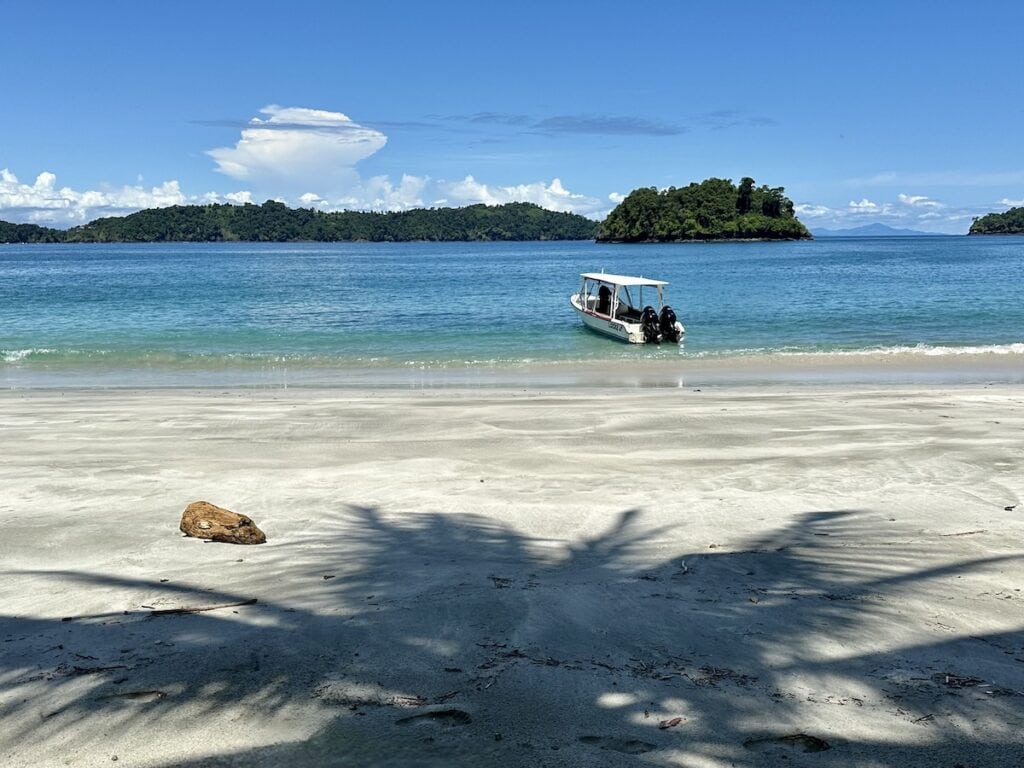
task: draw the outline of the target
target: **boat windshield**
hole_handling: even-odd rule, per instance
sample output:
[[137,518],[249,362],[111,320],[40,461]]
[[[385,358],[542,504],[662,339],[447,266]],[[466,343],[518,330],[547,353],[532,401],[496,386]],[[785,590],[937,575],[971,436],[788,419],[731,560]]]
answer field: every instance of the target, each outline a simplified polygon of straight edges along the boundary
[[660,286],[636,284],[631,286],[588,277],[584,279],[582,292],[586,300],[585,306],[592,308],[600,314],[612,314],[613,310],[623,311],[630,310],[640,311],[643,307],[649,304],[660,310],[662,303]]

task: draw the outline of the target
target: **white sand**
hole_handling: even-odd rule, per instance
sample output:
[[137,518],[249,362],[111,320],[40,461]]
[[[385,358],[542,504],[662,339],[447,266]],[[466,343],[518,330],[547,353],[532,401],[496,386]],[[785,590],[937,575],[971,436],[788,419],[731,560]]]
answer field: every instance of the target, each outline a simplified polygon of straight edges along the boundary
[[[933,389],[610,390],[371,392],[13,392],[0,397],[0,765],[171,765],[742,766],[1024,766],[1024,386]],[[200,498],[250,515],[269,535],[266,546],[241,547],[182,538],[176,527],[184,506]],[[250,600],[258,604],[188,615],[147,616],[154,609]]]

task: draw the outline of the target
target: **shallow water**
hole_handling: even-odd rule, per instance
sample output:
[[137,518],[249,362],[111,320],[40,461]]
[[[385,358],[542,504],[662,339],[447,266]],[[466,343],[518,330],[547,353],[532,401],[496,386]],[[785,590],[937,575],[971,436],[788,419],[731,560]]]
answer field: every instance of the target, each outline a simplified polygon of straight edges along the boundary
[[[14,387],[59,384],[142,386],[283,382],[290,372],[293,382],[401,376],[401,371],[459,371],[460,377],[507,367],[652,360],[773,359],[788,355],[838,357],[994,355],[1024,359],[1024,238],[929,237],[925,238],[837,238],[795,243],[733,243],[628,246],[587,243],[530,243],[26,245],[0,247],[0,382]],[[583,271],[602,270],[669,280],[668,300],[688,330],[683,345],[633,346],[613,342],[583,329],[567,303]]]

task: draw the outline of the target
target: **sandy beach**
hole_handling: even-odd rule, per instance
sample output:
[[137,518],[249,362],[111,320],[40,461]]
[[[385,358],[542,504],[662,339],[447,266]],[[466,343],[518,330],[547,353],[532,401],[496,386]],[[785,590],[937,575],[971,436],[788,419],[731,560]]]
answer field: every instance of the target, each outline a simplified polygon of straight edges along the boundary
[[[762,766],[1024,766],[1024,389],[1021,385],[700,387],[680,380],[677,386],[403,390],[7,391],[0,396],[0,763],[9,766]],[[184,538],[177,527],[186,504],[202,499],[251,516],[269,537],[265,545],[243,547]],[[201,612],[155,614],[162,609],[215,607]]]

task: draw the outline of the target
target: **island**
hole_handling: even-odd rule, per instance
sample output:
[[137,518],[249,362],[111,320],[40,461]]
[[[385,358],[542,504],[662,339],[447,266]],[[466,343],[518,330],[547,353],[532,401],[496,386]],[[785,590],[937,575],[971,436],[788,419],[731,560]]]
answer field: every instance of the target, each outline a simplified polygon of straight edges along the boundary
[[1024,207],[1014,207],[1002,213],[991,213],[981,217],[975,218],[969,230],[968,235],[1019,234],[1024,234]]
[[597,242],[620,243],[646,243],[725,240],[788,240],[811,239],[811,232],[795,217],[793,202],[784,196],[784,187],[755,186],[753,178],[744,177],[738,186],[728,179],[712,178],[680,188],[670,187],[660,191],[652,187],[639,188],[630,193],[608,216],[599,227]]
[[302,208],[294,209],[274,200],[259,204],[238,205],[224,204],[177,206],[142,210],[123,217],[99,218],[87,224],[63,230],[28,224],[13,224],[0,221],[0,243],[222,242],[235,241],[277,242],[312,241],[319,242],[494,241],[593,240],[596,234],[597,222],[575,214],[551,211],[530,203],[511,203],[497,206],[475,205],[458,208],[434,208],[385,213],[350,211],[328,212]]

